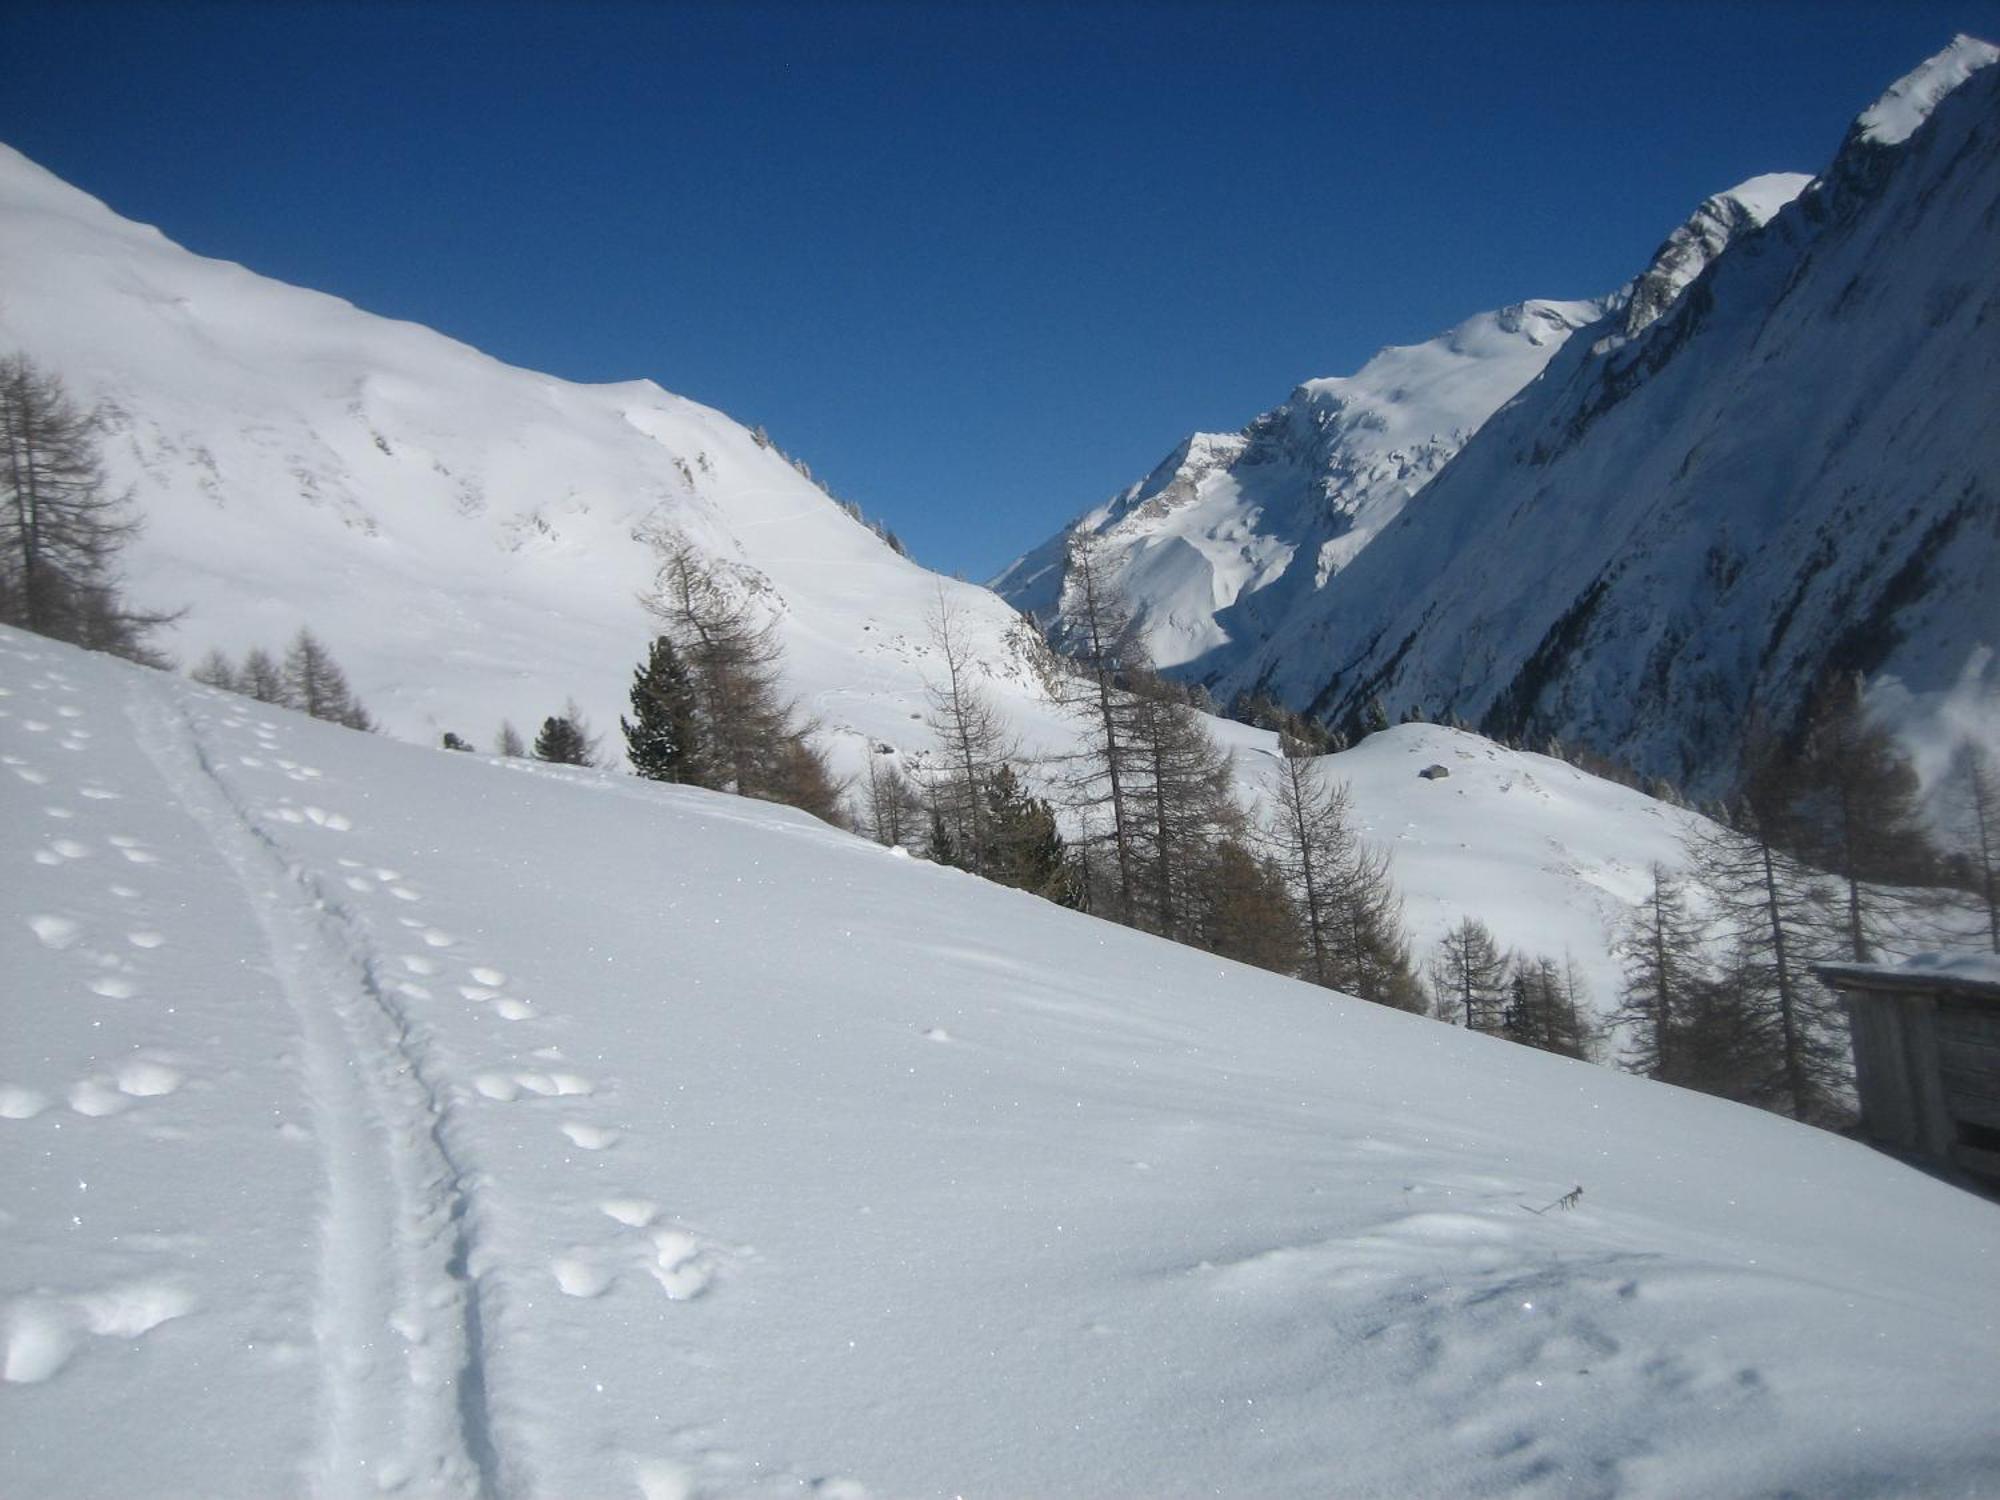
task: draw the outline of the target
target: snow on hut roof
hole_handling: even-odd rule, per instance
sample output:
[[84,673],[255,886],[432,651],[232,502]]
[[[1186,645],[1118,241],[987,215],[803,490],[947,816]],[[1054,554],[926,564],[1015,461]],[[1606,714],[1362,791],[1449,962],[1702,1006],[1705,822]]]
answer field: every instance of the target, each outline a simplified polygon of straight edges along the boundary
[[1816,964],[1815,971],[1828,983],[1840,989],[1913,990],[1948,989],[1952,991],[2000,999],[2000,954],[1961,950],[1940,950],[1916,954],[1902,961],[1889,964]]

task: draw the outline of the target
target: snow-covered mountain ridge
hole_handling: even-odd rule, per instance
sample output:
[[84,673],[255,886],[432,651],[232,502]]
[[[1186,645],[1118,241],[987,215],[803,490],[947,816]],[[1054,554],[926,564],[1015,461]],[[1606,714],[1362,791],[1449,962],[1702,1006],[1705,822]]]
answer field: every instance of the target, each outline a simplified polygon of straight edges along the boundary
[[1495,411],[1535,380],[1573,333],[1618,313],[1628,337],[1659,316],[1733,236],[1760,225],[1806,184],[1805,176],[1774,173],[1710,198],[1660,247],[1646,273],[1609,296],[1583,301],[1530,301],[1479,315],[1421,344],[1384,349],[1352,376],[1307,380],[1286,401],[1236,434],[1194,433],[1146,478],[1012,563],[993,583],[997,591],[1038,620],[1059,644],[1063,637],[1064,553],[1072,530],[1097,537],[1103,562],[1142,616],[1146,641],[1158,666],[1212,684],[1266,640],[1283,640],[1293,623]]
[[1804,191],[1812,179],[1802,174],[1782,173],[1762,175],[1708,199],[1657,249],[1646,270],[1611,301],[1623,304],[1617,337],[1634,338],[1661,317],[1677,302],[1684,291],[1732,242],[1751,230],[1759,229]]
[[[1210,678],[1261,640],[1280,631],[1289,613],[1349,563],[1497,407],[1535,376],[1570,334],[1603,313],[1597,303],[1529,302],[1473,318],[1419,346],[1385,349],[1353,376],[1307,381],[1284,403],[1236,434],[1194,433],[1139,483],[1079,519],[1075,526],[1102,539],[1111,575],[1143,616],[1145,638],[1157,665],[1183,674]],[[1019,558],[993,582],[996,590],[1062,639],[1065,532]]]
[[103,456],[113,484],[131,489],[146,528],[125,559],[129,592],[142,604],[188,610],[166,644],[190,663],[210,648],[280,647],[304,623],[325,639],[369,708],[391,733],[432,742],[446,729],[485,744],[503,716],[529,732],[573,695],[600,730],[614,730],[630,675],[652,631],[637,596],[652,582],[657,531],[687,540],[777,616],[792,686],[850,770],[866,743],[914,744],[930,642],[923,622],[943,590],[993,687],[1032,738],[1052,732],[1031,632],[991,593],[932,574],[893,552],[749,429],[646,381],[588,387],[508,366],[440,334],[184,251],[0,146],[0,348],[29,354],[104,418]]
[[0,955],[9,1031],[0,1077],[0,1491],[43,1497],[542,1497],[1136,1495],[1623,1497],[1980,1494],[2000,1483],[1989,1401],[2000,1223],[1994,1207],[1848,1141],[1745,1108],[1480,1037],[1216,960],[849,838],[790,810],[621,776],[430,751],[344,730],[0,629],[0,858],[33,878],[0,883]]
[[1266,644],[1241,672],[1339,719],[1372,700],[1463,718],[1501,735],[1558,736],[1705,790],[1728,787],[1749,736],[1784,729],[1813,685],[1837,670],[1890,676],[1919,704],[1953,691],[1993,699],[1990,648],[2000,634],[2000,444],[1990,393],[2000,386],[2000,149],[2000,52],[1963,38],[1891,93],[1934,101],[1929,119],[1890,140],[1859,124],[1826,174],[1761,230],[1733,239],[1664,314],[1633,337],[1579,337],[1523,396],[1497,415],[1323,600],[1303,630]]
[[[1648,270],[1551,348],[1457,440],[1392,483],[1360,545],[1324,567],[1311,496],[1272,505],[1229,465],[1191,471],[1180,483],[1209,502],[1136,524],[1117,501],[1081,519],[1143,609],[1160,660],[1227,699],[1260,690],[1338,723],[1380,698],[1390,713],[1452,714],[1502,736],[1558,737],[1708,792],[1730,787],[1748,735],[1785,729],[1814,682],[1843,669],[1889,678],[1912,741],[1936,740],[1943,703],[2000,736],[1991,648],[2000,636],[2000,557],[1994,543],[2000,452],[1990,393],[2000,384],[2000,238],[1995,231],[1996,53],[1963,37],[1894,86],[1858,119],[1823,177],[1759,177],[1707,202],[1661,246]],[[997,586],[1059,629],[1060,538],[1010,568]],[[1210,560],[1241,537],[1255,537],[1233,565]],[[1166,466],[1134,494],[1171,488]],[[1289,420],[1299,398],[1257,425]]]

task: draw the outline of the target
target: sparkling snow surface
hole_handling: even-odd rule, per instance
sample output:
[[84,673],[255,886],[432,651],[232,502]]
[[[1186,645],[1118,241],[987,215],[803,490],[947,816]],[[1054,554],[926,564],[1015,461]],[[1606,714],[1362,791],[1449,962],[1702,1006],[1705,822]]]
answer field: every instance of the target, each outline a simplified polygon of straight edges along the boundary
[[2000,1210],[1849,1142],[1760,1113],[1520,1049],[1218,962],[848,838],[789,811],[612,776],[425,750],[349,733],[9,632],[0,640],[0,962],[7,1029],[0,1067],[0,1492],[24,1496],[875,1496],[1944,1495],[2000,1490],[2000,1433],[1991,1420],[2000,1319]]

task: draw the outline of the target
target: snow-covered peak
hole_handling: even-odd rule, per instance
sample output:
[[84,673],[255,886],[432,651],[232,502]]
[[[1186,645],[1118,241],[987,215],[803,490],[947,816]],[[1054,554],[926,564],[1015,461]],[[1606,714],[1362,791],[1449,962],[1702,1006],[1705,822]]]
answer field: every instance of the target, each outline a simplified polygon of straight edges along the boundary
[[1689,285],[1734,241],[1745,233],[1762,227],[1814,180],[1804,173],[1762,174],[1707,199],[1658,247],[1647,269],[1632,283],[1619,337],[1627,340],[1644,331],[1674,305]]
[[1603,314],[1602,302],[1534,299],[1475,316],[1420,344],[1384,347],[1352,376],[1320,378],[1302,383],[1295,396],[1323,410],[1343,409],[1372,416],[1350,422],[1345,430],[1378,452],[1400,442],[1470,432],[1533,377],[1571,334]]
[[[1422,343],[1384,348],[1352,375],[1306,381],[1286,401],[1236,434],[1194,433],[1144,480],[1081,516],[1075,527],[1106,542],[1114,575],[1142,614],[1149,647],[1160,666],[1214,671],[1268,633],[1268,614],[1323,585],[1358,553],[1491,414],[1537,376],[1572,333],[1605,314],[1604,301],[1531,300],[1475,316]],[[1015,561],[994,584],[1001,594],[1048,626],[1061,619],[1064,553],[1058,536]]]
[[1159,520],[1194,498],[1202,482],[1241,458],[1249,442],[1242,433],[1192,433],[1145,479],[1085,515],[1080,523],[1086,530],[1097,531],[1131,520]]
[[1795,200],[1812,180],[1810,174],[1781,172],[1757,175],[1715,197],[1738,204],[1759,227],[1774,217],[1783,208]]
[[1940,102],[1978,71],[2000,61],[2000,49],[1979,39],[1961,33],[1946,47],[1893,84],[1880,99],[1856,119],[1853,135],[1875,145],[1892,146],[1907,140],[1929,117]]
[[[1422,343],[1384,347],[1354,374],[1305,380],[1287,401],[1230,438],[1196,433],[1137,485],[1081,516],[1074,527],[1108,542],[1113,575],[1137,606],[1156,662],[1229,692],[1248,685],[1238,669],[1266,640],[1284,637],[1317,596],[1371,544],[1487,421],[1538,379],[1578,329],[1604,324],[1595,344],[1602,351],[1631,340],[1666,313],[1725,248],[1768,223],[1813,181],[1799,172],[1756,176],[1707,199],[1662,244],[1645,272],[1612,295],[1584,300],[1529,300],[1475,316]],[[1058,537],[1025,554],[998,577],[994,587],[1061,639],[1063,548]]]

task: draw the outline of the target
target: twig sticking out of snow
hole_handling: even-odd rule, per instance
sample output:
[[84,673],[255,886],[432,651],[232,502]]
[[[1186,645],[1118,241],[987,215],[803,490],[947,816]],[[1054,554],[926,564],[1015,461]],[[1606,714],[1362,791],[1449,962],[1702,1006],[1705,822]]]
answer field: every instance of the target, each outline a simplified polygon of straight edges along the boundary
[[1579,1185],[1571,1191],[1561,1196],[1549,1204],[1539,1208],[1521,1205],[1527,1211],[1537,1215],[1541,1215],[1555,1209],[1567,1211],[1575,1207],[1583,1194],[1583,1188]]

